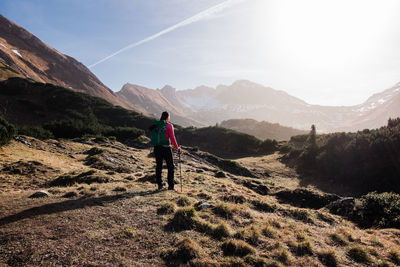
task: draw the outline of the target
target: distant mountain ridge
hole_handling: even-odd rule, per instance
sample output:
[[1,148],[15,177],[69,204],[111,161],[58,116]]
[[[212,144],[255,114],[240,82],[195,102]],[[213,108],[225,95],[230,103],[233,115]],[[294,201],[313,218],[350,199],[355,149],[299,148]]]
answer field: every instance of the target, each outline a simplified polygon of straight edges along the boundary
[[113,91],[106,86],[85,66],[73,58],[63,54],[43,42],[31,33],[4,17],[0,15],[0,64],[7,66],[16,71],[15,75],[4,75],[3,79],[13,76],[21,76],[45,83],[50,83],[86,93],[103,98],[116,105],[135,110],[134,106],[116,96]]
[[116,95],[130,103],[140,110],[144,112],[152,115],[156,118],[160,116],[162,112],[168,110],[171,114],[172,121],[176,121],[180,124],[184,126],[198,125],[202,125],[202,123],[191,118],[186,115],[183,109],[184,103],[178,103],[179,99],[174,96],[175,90],[171,87],[167,86],[160,90],[154,90],[140,86],[127,83],[122,88]]
[[232,119],[230,120],[223,121],[218,125],[221,127],[234,130],[252,135],[262,140],[267,139],[274,139],[278,141],[289,140],[293,136],[307,134],[309,131],[295,129],[290,127],[281,126],[280,124],[276,123],[270,123],[265,121],[259,122],[253,119]]
[[[173,108],[179,110],[179,114],[184,113],[186,117],[201,123],[193,126],[212,125],[226,120],[237,119],[253,119],[259,121],[264,121],[303,130],[309,130],[311,125],[315,124],[318,130],[323,132],[346,131],[355,131],[367,128],[377,128],[386,124],[388,119],[400,116],[400,83],[382,92],[372,96],[362,104],[353,106],[331,106],[311,105],[300,99],[278,90],[245,80],[239,80],[230,85],[220,85],[215,88],[200,86],[194,89],[177,90],[168,86],[168,90],[158,90],[164,98],[173,103]],[[151,98],[146,105],[150,106]]]

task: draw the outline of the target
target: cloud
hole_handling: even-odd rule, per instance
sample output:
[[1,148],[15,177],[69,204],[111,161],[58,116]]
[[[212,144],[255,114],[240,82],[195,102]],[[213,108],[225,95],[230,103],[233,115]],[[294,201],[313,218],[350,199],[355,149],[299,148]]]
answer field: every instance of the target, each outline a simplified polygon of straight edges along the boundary
[[106,61],[119,54],[135,47],[153,40],[159,37],[177,29],[201,20],[218,13],[228,8],[246,0],[226,0],[226,1],[211,7],[201,12],[182,21],[161,31],[146,38],[131,44],[102,59],[93,64],[88,67],[91,68],[101,63]]

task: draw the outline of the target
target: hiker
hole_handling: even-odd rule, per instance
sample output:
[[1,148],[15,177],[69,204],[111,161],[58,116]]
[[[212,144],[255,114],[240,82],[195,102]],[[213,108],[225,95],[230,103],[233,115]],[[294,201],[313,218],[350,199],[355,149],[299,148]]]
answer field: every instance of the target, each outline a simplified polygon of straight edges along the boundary
[[152,144],[154,145],[154,152],[156,160],[156,180],[158,184],[158,188],[160,191],[163,187],[163,184],[161,176],[162,172],[163,160],[165,159],[167,165],[168,171],[168,190],[174,190],[174,165],[172,151],[171,146],[171,142],[179,154],[180,152],[180,148],[177,143],[175,138],[173,125],[169,121],[170,117],[168,112],[164,111],[161,116],[160,120],[154,121],[152,126],[150,127]]

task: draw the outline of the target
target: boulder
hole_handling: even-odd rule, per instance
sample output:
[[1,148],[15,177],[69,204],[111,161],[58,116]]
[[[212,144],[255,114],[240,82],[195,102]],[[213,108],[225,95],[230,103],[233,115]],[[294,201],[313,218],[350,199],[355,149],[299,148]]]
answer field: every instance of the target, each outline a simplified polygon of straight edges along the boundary
[[352,197],[344,197],[330,203],[324,208],[326,208],[332,213],[334,214],[343,216],[350,217],[352,216],[355,210],[355,199]]
[[285,190],[278,191],[275,195],[280,202],[290,204],[297,207],[306,208],[319,209],[326,206],[330,203],[339,199],[340,197],[334,194],[321,193],[311,190],[304,188],[298,188],[294,190],[283,189]]
[[42,190],[40,191],[38,191],[29,196],[29,198],[39,198],[48,197],[49,195],[46,191]]

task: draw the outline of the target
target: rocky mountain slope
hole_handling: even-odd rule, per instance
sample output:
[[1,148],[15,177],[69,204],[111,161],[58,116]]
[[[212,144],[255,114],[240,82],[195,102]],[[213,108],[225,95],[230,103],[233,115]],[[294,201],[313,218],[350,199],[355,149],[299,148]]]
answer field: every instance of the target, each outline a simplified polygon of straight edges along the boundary
[[16,74],[41,82],[50,83],[86,93],[103,98],[116,105],[131,109],[135,109],[132,105],[118,97],[106,86],[85,66],[73,58],[63,54],[43,42],[31,33],[4,17],[0,15],[0,62],[3,65],[15,70]]
[[205,125],[189,117],[184,111],[189,109],[185,107],[184,103],[180,103],[178,99],[174,96],[175,90],[171,87],[166,86],[160,90],[154,90],[140,86],[127,83],[122,88],[119,92],[115,93],[120,97],[133,105],[137,108],[145,113],[151,114],[155,117],[160,117],[161,113],[166,110],[171,113],[171,119],[177,122],[183,126],[190,126],[194,125],[198,126]]
[[[201,153],[184,149],[182,167],[183,193],[180,192],[180,185],[176,184],[177,191],[157,191],[154,182],[154,159],[150,157],[147,149],[126,146],[115,141],[90,139],[73,141],[51,139],[44,141],[22,136],[0,149],[0,264],[14,266],[38,265],[167,266],[177,266],[184,264],[191,266],[397,266],[400,260],[399,229],[363,229],[343,217],[332,214],[326,204],[340,197],[307,188],[302,188],[295,172],[278,161],[279,154],[239,159],[236,163],[244,168],[255,169],[257,173],[268,171],[269,177],[240,175],[228,169],[221,172],[217,162],[212,163],[201,157]],[[180,180],[177,174],[176,183]]]

